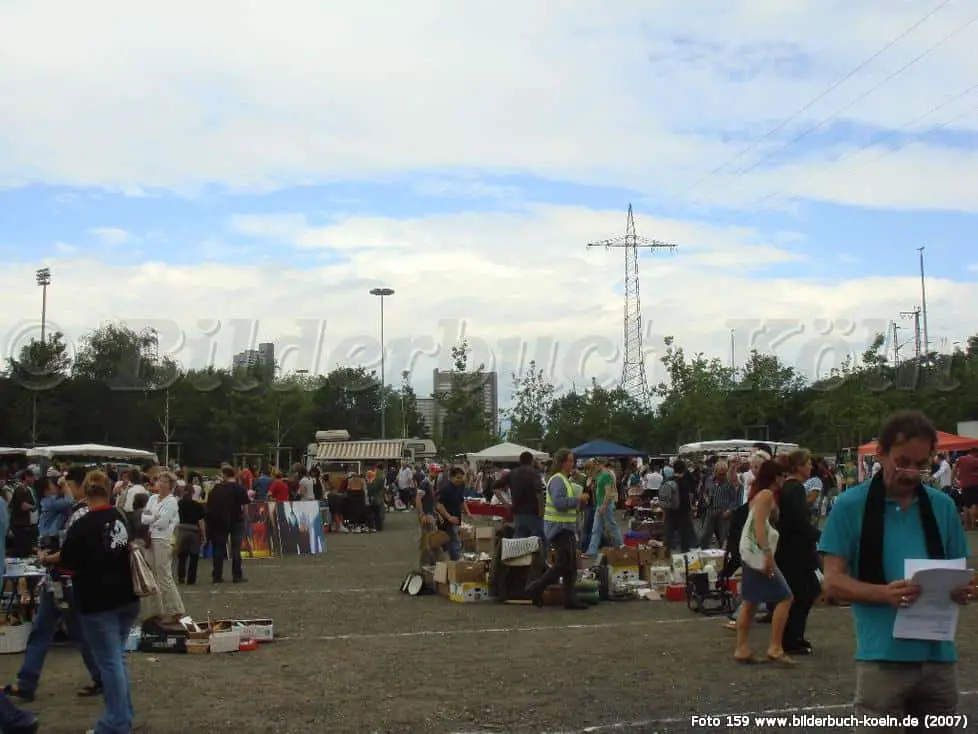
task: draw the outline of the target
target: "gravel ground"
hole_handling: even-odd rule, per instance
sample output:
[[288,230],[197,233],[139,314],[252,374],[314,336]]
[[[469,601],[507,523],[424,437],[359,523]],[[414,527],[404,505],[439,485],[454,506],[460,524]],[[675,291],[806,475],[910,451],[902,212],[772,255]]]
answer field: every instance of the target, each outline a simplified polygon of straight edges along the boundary
[[[635,601],[603,604],[584,613],[486,603],[464,605],[433,597],[409,598],[397,592],[401,579],[412,566],[415,543],[413,517],[394,514],[380,535],[329,535],[324,556],[245,561],[249,584],[216,588],[208,583],[184,591],[188,611],[197,618],[219,615],[274,618],[280,639],[251,653],[199,656],[131,654],[130,659],[138,731],[142,734],[278,734],[315,732],[550,733],[692,731],[786,731],[790,727],[692,723],[691,716],[757,713],[844,715],[853,690],[853,627],[847,609],[820,607],[811,614],[810,635],[817,653],[790,670],[769,663],[748,668],[732,663],[733,637],[718,620],[694,616],[680,603]],[[38,697],[30,707],[40,715],[44,733],[81,732],[95,723],[101,704],[75,698],[74,689],[85,682],[81,661],[73,650],[58,647],[50,653]],[[978,657],[967,647],[978,631],[977,609],[964,612],[960,628],[962,711],[978,722],[978,666]],[[0,656],[0,675],[12,682],[21,656]],[[755,629],[755,649],[762,653],[767,627]]]

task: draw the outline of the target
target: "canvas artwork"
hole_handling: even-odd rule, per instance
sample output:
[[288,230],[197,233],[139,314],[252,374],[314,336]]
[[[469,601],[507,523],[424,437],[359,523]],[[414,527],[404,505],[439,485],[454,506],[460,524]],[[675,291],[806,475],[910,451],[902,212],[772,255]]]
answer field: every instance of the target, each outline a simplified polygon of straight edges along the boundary
[[274,546],[281,555],[299,555],[324,553],[326,549],[325,533],[319,503],[315,501],[300,501],[285,503],[268,503],[272,520]]
[[241,553],[243,558],[267,558],[273,556],[272,543],[272,521],[269,503],[250,503],[246,508],[246,520],[245,531],[241,545]]

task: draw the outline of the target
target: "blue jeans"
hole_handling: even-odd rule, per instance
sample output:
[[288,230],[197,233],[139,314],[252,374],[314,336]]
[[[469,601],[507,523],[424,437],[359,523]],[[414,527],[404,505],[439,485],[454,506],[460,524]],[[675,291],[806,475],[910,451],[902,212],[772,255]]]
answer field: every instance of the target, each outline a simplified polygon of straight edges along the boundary
[[604,513],[597,510],[595,511],[589,546],[586,554],[593,557],[598,554],[604,533],[608,534],[614,547],[619,548],[623,545],[623,537],[615,515],[615,508],[612,504]]
[[594,523],[595,509],[593,506],[587,506],[583,512],[584,516],[582,520],[581,527],[579,549],[583,554],[589,549],[591,540],[591,531]]
[[523,538],[534,537],[544,538],[543,519],[537,515],[531,514],[517,514],[514,518],[514,538]]
[[446,524],[443,529],[449,536],[449,541],[445,546],[451,561],[457,561],[461,559],[462,545],[459,538],[458,526],[449,524]]
[[99,668],[87,642],[77,613],[74,608],[73,589],[69,586],[64,586],[64,598],[70,608],[66,611],[59,610],[56,605],[53,592],[46,590],[41,593],[38,608],[28,640],[22,665],[18,673],[17,684],[21,691],[32,693],[36,692],[46,656],[54,636],[58,622],[64,614],[68,633],[81,654],[86,668],[94,684],[98,685],[101,680]]
[[0,731],[5,732],[17,728],[26,728],[34,724],[36,717],[32,714],[16,707],[4,693],[0,692]]
[[79,615],[82,628],[102,676],[105,706],[103,713],[93,729],[97,734],[131,734],[134,714],[129,680],[125,657],[125,647],[131,628],[138,617],[140,606],[138,601],[113,610]]

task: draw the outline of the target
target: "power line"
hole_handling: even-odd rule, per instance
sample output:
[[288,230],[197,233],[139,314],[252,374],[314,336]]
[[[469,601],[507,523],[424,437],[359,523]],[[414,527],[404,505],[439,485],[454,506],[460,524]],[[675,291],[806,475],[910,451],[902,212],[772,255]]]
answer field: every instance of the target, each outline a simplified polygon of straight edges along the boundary
[[863,70],[913,32],[949,4],[953,0],[943,0],[938,5],[869,57],[827,87],[807,103],[737,153],[703,176],[687,189],[687,193],[697,188],[710,177],[719,173],[727,167],[758,147],[761,143],[783,130],[791,123],[843,84]]
[[[895,130],[862,146],[848,152],[834,162],[838,164],[867,150],[883,143],[954,103],[978,90],[978,82],[963,91],[945,100],[924,113],[913,118]],[[790,189],[786,188],[769,193],[745,206],[745,213],[755,216],[770,210],[773,206],[760,206],[772,199],[790,199],[799,186],[818,176],[822,172],[816,171],[796,182]],[[929,129],[928,133],[935,133],[947,128],[963,118],[978,110],[978,102],[960,113]],[[865,166],[901,151],[912,141],[907,143],[881,151],[879,155],[863,161],[858,165]]]
[[901,75],[913,66],[967,28],[978,21],[977,14],[961,26],[947,35],[879,82],[819,122],[803,130],[788,141],[774,150],[769,152],[744,169],[737,171],[737,175],[744,175],[754,170],[779,152],[791,147],[805,138],[834,120],[860,102],[866,99],[894,79]]

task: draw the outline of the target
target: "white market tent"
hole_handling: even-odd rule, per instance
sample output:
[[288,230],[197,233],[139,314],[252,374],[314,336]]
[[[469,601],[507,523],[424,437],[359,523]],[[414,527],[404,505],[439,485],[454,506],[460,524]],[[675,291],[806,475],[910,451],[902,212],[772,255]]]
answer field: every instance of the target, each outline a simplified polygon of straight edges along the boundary
[[58,457],[79,457],[120,460],[129,460],[140,459],[157,461],[157,457],[153,452],[122,447],[97,444],[79,444],[75,445],[64,445],[37,447],[26,451],[29,457],[42,457],[50,459]]
[[[705,441],[687,444],[680,446],[678,452],[680,456],[701,453],[749,453],[755,441],[742,439],[733,439],[729,440]],[[783,442],[763,442],[768,444],[776,454],[789,452],[799,449],[799,444]]]
[[0,456],[27,454],[29,449],[23,448],[8,447],[0,446]]
[[520,445],[508,442],[504,442],[487,448],[477,453],[470,453],[466,455],[466,459],[470,462],[509,462],[513,463],[518,462],[521,454],[525,452],[531,453],[535,459],[548,459],[549,455],[545,452],[539,451]]

